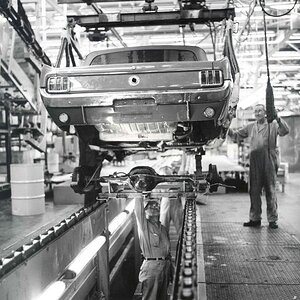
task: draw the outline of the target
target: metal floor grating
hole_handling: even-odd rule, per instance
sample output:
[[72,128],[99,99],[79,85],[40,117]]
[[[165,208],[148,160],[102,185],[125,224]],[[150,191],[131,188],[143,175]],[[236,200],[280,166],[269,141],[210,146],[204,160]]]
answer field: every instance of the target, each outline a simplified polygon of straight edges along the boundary
[[208,300],[266,300],[270,299],[275,300],[290,300],[300,299],[300,243],[289,233],[282,226],[275,230],[269,229],[267,223],[258,228],[248,228],[242,226],[241,214],[238,214],[238,210],[242,208],[243,199],[239,204],[237,197],[235,201],[236,206],[233,210],[233,203],[224,201],[221,206],[220,199],[216,197],[200,208],[201,216],[201,228],[205,275],[206,289],[206,295]]
[[216,262],[205,264],[206,283],[232,283],[237,284],[241,283],[254,284],[299,284],[299,290],[300,288],[300,263],[272,262],[252,262],[244,261],[246,262],[237,261],[233,264],[232,260],[230,263],[219,264]]
[[218,284],[207,284],[207,299],[220,300],[283,300],[294,300],[299,299],[300,288],[299,285],[252,285]]
[[202,232],[203,243],[224,244],[259,244],[284,245],[289,244],[294,245],[299,243],[293,236],[288,233],[280,228],[273,230],[268,228],[268,226],[263,226],[259,228],[251,228],[243,227],[241,223],[213,223],[209,222],[205,223],[201,222]]
[[235,245],[234,247],[231,245],[210,245],[206,244],[204,247],[205,250],[206,260],[207,263],[216,261],[220,264],[226,264],[230,262],[244,261],[249,262],[264,262],[268,263],[283,262],[289,262],[300,263],[300,245],[276,245],[278,246],[270,245]]

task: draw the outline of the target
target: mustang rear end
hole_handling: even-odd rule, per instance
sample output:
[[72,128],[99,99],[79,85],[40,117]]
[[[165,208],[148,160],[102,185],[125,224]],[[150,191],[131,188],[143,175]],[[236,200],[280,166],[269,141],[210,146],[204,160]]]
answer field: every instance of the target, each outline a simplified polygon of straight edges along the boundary
[[[117,141],[171,141],[174,137],[174,132],[178,131],[178,124],[182,124],[183,128],[189,124],[212,124],[204,126],[208,132],[202,143],[209,139],[217,137],[220,131],[216,129],[222,126],[227,114],[229,100],[232,90],[232,81],[228,59],[224,58],[217,61],[207,61],[204,51],[199,47],[167,46],[173,50],[184,51],[189,50],[192,54],[193,60],[187,61],[179,55],[174,59],[157,58],[156,50],[164,51],[163,47],[150,46],[142,48],[143,53],[147,51],[154,51],[153,60],[141,56],[136,48],[115,49],[103,52],[115,55],[114,56],[105,56],[104,64],[100,51],[89,55],[83,66],[78,67],[54,68],[45,65],[42,71],[40,91],[44,103],[51,117],[58,126],[65,130],[71,125],[79,126],[92,125],[99,130],[99,140],[112,142]],[[126,61],[115,58],[126,56]],[[201,50],[202,57],[197,53],[197,49]],[[138,60],[131,59],[136,53]],[[109,63],[107,57],[111,59]]]

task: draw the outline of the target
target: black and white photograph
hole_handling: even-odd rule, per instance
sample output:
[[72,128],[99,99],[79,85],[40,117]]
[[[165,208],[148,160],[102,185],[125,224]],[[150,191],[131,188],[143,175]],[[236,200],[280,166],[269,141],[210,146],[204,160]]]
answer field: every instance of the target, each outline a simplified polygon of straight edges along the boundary
[[296,0],[0,0],[0,300],[300,300],[300,1]]

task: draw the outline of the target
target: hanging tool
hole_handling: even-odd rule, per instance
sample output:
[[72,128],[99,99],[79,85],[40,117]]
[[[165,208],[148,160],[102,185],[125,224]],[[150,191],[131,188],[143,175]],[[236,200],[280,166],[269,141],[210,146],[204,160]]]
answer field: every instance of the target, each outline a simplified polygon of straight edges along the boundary
[[66,65],[68,68],[70,65],[70,61],[72,62],[72,66],[76,66],[76,63],[74,58],[73,49],[74,49],[77,54],[79,59],[82,60],[83,58],[76,44],[76,40],[74,30],[73,30],[75,25],[74,23],[69,21],[65,29],[62,34],[61,41],[61,43],[56,62],[55,67],[60,67],[63,54],[65,51]]
[[229,20],[225,20],[226,24],[225,37],[223,53],[223,56],[228,58],[231,69],[231,73],[233,80],[233,90],[229,101],[228,108],[228,112],[226,120],[223,124],[224,132],[224,137],[231,123],[232,119],[236,117],[236,113],[237,105],[239,101],[240,83],[240,71],[239,66],[237,61],[233,44],[232,36],[234,24],[232,18],[227,19]]
[[265,0],[260,0],[260,4],[263,10],[263,19],[264,27],[265,47],[266,61],[267,73],[268,81],[267,79],[266,96],[266,109],[267,119],[268,123],[271,123],[277,116],[276,110],[274,104],[274,98],[273,89],[271,85],[270,79],[269,62],[268,52],[267,37],[267,31],[265,13],[263,8],[265,5]]

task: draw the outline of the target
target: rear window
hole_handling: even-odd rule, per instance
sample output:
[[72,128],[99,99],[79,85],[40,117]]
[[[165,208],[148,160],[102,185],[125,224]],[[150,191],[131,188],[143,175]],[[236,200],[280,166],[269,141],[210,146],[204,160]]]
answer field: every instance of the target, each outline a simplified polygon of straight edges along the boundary
[[150,49],[148,50],[134,50],[117,52],[98,55],[92,60],[91,65],[100,65],[115,64],[132,63],[155,62],[185,61],[197,61],[197,56],[192,51],[184,50],[179,50],[157,49]]

